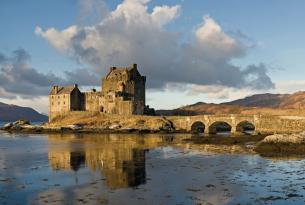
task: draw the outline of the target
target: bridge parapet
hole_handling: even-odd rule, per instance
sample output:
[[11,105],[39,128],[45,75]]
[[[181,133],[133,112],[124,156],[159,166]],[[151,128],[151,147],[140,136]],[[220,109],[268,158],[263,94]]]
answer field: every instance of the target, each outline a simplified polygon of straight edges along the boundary
[[194,125],[194,123],[199,123],[200,121],[203,125],[206,133],[213,132],[215,123],[224,123],[228,124],[231,128],[231,132],[234,133],[237,131],[236,127],[242,122],[247,122],[252,124],[255,126],[259,121],[259,117],[254,115],[238,115],[233,114],[229,115],[209,115],[187,116],[177,116],[169,117],[169,118],[173,123],[176,129],[180,130],[191,131],[192,125]]

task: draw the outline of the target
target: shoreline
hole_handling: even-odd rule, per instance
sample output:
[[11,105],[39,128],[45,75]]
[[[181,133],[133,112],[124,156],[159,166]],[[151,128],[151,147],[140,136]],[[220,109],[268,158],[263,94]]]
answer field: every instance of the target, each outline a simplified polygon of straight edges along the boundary
[[[233,149],[234,151],[241,150],[246,153],[257,154],[267,156],[274,156],[305,155],[305,132],[296,134],[275,134],[271,133],[239,134],[233,134],[226,136],[212,134],[208,135],[203,135],[190,132],[185,130],[165,129],[160,128],[158,129],[142,129],[117,127],[113,128],[91,127],[72,125],[74,126],[63,126],[37,125],[31,125],[25,121],[18,121],[18,123],[12,123],[7,127],[4,126],[0,128],[0,131],[12,134],[59,134],[63,135],[68,134],[181,134],[190,135],[190,138],[187,138],[183,141],[187,142],[190,141],[202,146],[207,146],[209,145],[214,146],[214,149],[226,153],[231,153]],[[270,137],[275,139],[269,139]]]

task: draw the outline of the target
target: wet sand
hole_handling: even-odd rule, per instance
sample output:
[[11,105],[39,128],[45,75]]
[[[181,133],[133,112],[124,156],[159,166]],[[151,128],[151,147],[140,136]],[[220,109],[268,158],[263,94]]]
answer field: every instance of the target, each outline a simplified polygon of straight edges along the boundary
[[[222,144],[215,150],[215,145],[206,143],[189,135],[180,134],[162,135],[92,134],[47,134],[36,135],[30,134],[10,134],[0,132],[0,204],[286,204],[304,204],[305,188],[304,184],[305,176],[305,158],[301,157],[287,158],[265,158],[251,152],[251,143],[246,146],[237,143],[233,146]],[[232,152],[221,152],[220,146]]]

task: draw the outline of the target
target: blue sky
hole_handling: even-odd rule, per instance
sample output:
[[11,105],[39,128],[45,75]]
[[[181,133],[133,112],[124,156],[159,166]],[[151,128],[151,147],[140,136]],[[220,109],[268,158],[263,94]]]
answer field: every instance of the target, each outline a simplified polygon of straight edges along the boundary
[[[153,12],[153,7],[166,5],[172,7],[176,5],[180,5],[180,13],[163,26],[161,30],[177,33],[180,43],[194,41],[194,34],[203,23],[203,17],[208,16],[219,25],[226,35],[241,42],[248,47],[241,56],[232,55],[228,61],[242,69],[250,65],[263,63],[267,69],[266,73],[275,85],[274,88],[257,89],[252,87],[245,89],[241,86],[219,84],[220,88],[212,92],[223,92],[223,96],[218,96],[213,93],[205,92],[208,88],[204,87],[201,92],[190,92],[187,86],[177,89],[167,85],[149,90],[147,94],[148,103],[157,108],[171,108],[200,101],[213,102],[225,101],[255,93],[266,92],[292,92],[300,90],[305,83],[304,75],[305,60],[304,56],[305,50],[305,0],[288,1],[284,0],[258,0],[254,1],[246,0],[234,0],[230,1],[210,0],[153,0],[144,4],[148,6],[148,13]],[[29,66],[41,73],[52,73],[58,76],[62,76],[64,71],[72,71],[78,69],[92,69],[93,64],[85,59],[79,64],[68,52],[61,52],[52,45],[52,39],[35,34],[35,29],[38,25],[45,33],[49,27],[61,31],[73,25],[81,27],[97,25],[100,20],[96,16],[102,15],[91,9],[85,18],[82,16],[84,1],[72,0],[29,0],[25,1],[13,0],[0,0],[0,23],[1,27],[0,52],[9,57],[13,51],[22,47],[30,56]],[[42,95],[30,97],[17,94],[18,98],[0,96],[0,101],[24,105],[31,105],[41,111],[46,112],[46,98]],[[109,12],[114,11],[122,1],[116,0],[104,1]],[[102,4],[99,0],[90,0],[89,3]],[[204,83],[198,86],[213,86],[214,84]],[[199,84],[191,80],[183,84]],[[37,99],[33,105],[29,99]],[[151,72],[144,69],[145,75]],[[15,93],[5,88],[7,92]],[[202,75],[206,75],[203,70]]]

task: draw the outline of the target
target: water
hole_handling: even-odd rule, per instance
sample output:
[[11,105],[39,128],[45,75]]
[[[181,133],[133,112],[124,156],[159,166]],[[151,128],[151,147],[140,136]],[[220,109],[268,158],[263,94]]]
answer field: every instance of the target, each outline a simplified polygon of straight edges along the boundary
[[33,135],[0,133],[0,204],[142,204],[282,204],[304,204],[305,188],[305,159],[270,159],[251,154],[228,154],[220,152],[214,152],[212,146],[193,143],[189,135],[58,135]]

